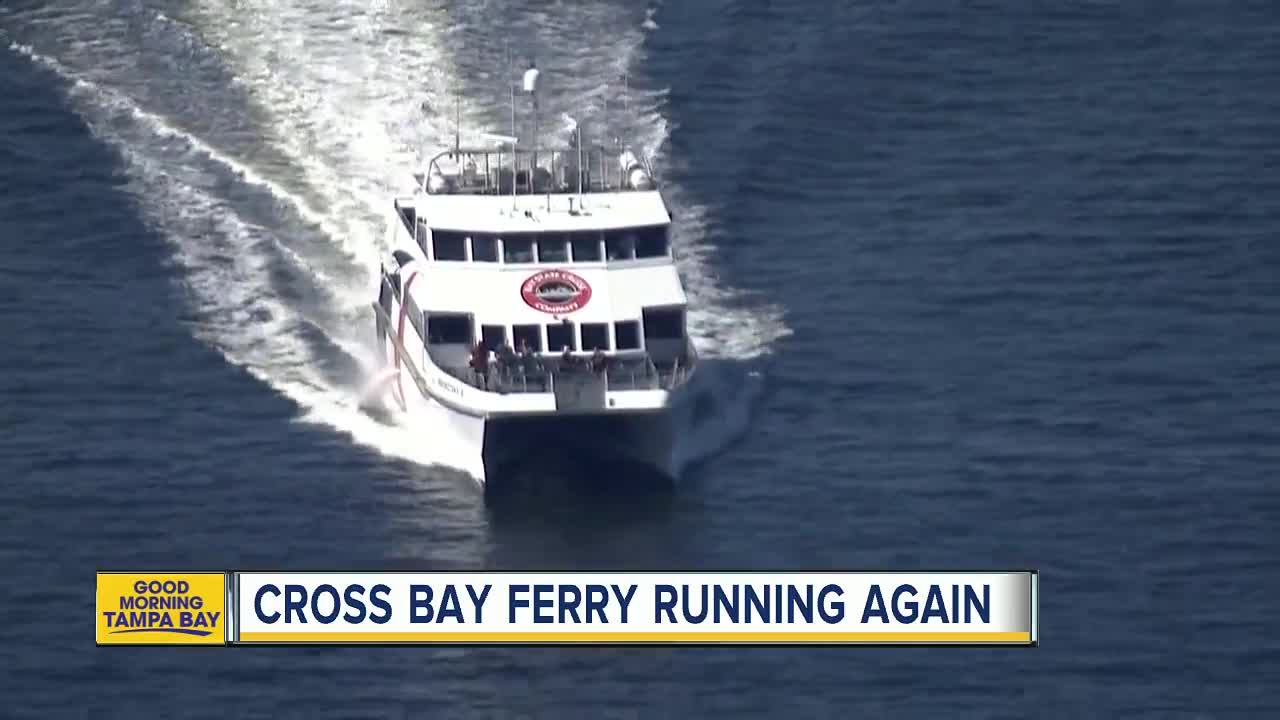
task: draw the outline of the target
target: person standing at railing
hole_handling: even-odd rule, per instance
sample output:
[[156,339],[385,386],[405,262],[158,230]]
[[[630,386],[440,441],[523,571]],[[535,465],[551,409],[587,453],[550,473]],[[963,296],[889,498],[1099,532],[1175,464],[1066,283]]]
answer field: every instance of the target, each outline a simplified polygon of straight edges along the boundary
[[539,361],[537,357],[531,350],[527,341],[521,341],[519,352],[519,361],[522,373],[526,381],[539,375]]
[[503,369],[507,371],[515,370],[517,363],[517,356],[509,341],[505,341],[498,352],[498,361]]
[[489,356],[490,351],[482,338],[473,348],[470,364],[472,369],[478,377],[477,385],[481,388],[487,390],[488,386]]
[[536,370],[536,357],[532,352],[527,341],[521,340],[518,351],[520,363],[526,374],[528,374]]
[[608,364],[608,359],[603,350],[597,346],[594,351],[590,361],[590,368],[593,373],[602,375],[606,372]]
[[509,382],[514,381],[518,367],[518,359],[514,350],[511,346],[509,341],[504,339],[503,344],[497,353],[497,365],[499,372],[499,378],[501,382]]
[[572,370],[576,364],[575,359],[569,346],[564,344],[560,359],[560,372],[566,372]]

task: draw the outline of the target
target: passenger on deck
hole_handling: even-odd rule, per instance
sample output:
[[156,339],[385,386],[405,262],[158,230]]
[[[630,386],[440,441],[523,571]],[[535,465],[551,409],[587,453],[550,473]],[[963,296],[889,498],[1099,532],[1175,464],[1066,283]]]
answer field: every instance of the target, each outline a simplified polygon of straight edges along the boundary
[[593,373],[602,374],[607,370],[608,359],[603,350],[597,346],[594,351],[590,361],[590,368]]
[[474,347],[470,362],[471,369],[478,375],[478,385],[483,389],[487,389],[488,385],[489,355],[490,352],[482,338]]
[[569,346],[565,344],[560,359],[560,367],[561,371],[567,371],[575,368],[576,362]]
[[509,342],[504,340],[503,344],[497,354],[497,360],[501,373],[506,377],[510,377],[514,375],[518,365],[518,359],[514,350],[511,346]]
[[527,376],[536,374],[538,369],[538,358],[531,350],[526,340],[520,342],[519,355],[520,364],[524,372]]
[[502,363],[509,364],[513,363],[516,358],[516,354],[509,341],[504,341],[503,343],[497,352],[498,361]]

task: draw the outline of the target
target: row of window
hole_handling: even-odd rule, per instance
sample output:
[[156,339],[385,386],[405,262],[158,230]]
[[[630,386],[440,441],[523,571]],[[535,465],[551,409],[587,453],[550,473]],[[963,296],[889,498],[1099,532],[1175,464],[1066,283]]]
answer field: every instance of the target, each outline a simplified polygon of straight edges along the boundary
[[423,324],[424,315],[418,308],[412,297],[404,297],[406,308],[406,314],[419,337],[426,337]]
[[[496,350],[510,340],[512,347],[518,351],[526,345],[533,352],[559,352],[566,346],[575,351],[592,351],[596,349],[621,351],[642,349],[642,335],[646,341],[679,339],[684,337],[683,312],[678,309],[646,309],[643,313],[643,321],[619,321],[612,324],[614,341],[610,343],[610,323],[577,323],[563,322],[544,325],[531,324],[503,325],[480,325],[481,337],[489,347]],[[432,313],[427,318],[427,338],[429,344],[464,344],[470,346],[473,342],[473,321],[470,315]]]
[[468,233],[445,230],[431,230],[429,258],[439,261],[499,262],[499,258],[507,264],[593,262],[604,260],[613,261],[665,257],[669,254],[668,229],[665,224],[620,230],[560,233],[519,233],[501,236],[481,233]]
[[[571,350],[593,351],[598,348],[604,350],[641,350],[640,327],[638,321],[621,321],[614,324],[615,345],[611,348],[609,337],[609,325],[604,323],[584,323],[576,327],[570,323],[546,324],[546,349],[551,352],[557,352],[568,346]],[[542,339],[542,327],[535,325],[516,325],[511,328],[511,346],[518,351],[527,346],[531,352],[540,352],[544,350]],[[507,341],[507,326],[481,325],[482,338],[489,348],[497,349]]]

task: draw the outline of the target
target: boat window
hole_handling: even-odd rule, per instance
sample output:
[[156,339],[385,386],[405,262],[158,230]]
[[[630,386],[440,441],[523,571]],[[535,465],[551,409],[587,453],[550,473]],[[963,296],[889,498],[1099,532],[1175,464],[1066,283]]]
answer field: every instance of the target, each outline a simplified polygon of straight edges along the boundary
[[502,347],[506,341],[506,327],[498,325],[481,325],[481,337],[483,341],[489,349],[496,350]]
[[395,203],[395,207],[404,227],[408,232],[410,236],[415,236],[415,226],[417,221],[415,208],[411,206],[401,206],[399,199]]
[[466,239],[463,234],[449,231],[432,230],[432,241],[433,259],[437,261],[466,261]]
[[605,350],[609,349],[608,325],[603,323],[585,323],[581,325],[581,347],[585,350],[594,350],[598,348]]
[[468,346],[472,344],[473,327],[470,316],[457,314],[437,314],[433,313],[427,317],[428,342],[435,344],[464,344]]
[[634,259],[636,249],[635,244],[636,236],[633,230],[624,230],[620,231],[609,231],[605,233],[606,256],[609,261]]
[[636,252],[636,257],[641,258],[662,257],[668,254],[668,226],[650,226],[637,229]]
[[515,325],[513,328],[514,348],[518,351],[526,345],[533,352],[542,352],[542,347],[541,326],[537,325]]
[[498,256],[497,237],[490,235],[473,235],[471,238],[472,254],[472,260],[476,262],[498,262]]
[[640,349],[640,333],[639,322],[635,321],[623,321],[615,323],[615,342],[617,350],[627,350]]
[[557,233],[551,233],[540,236],[537,241],[538,261],[544,263],[569,262],[568,249],[565,235]]
[[413,257],[409,253],[402,250],[394,250],[392,255],[399,267],[403,268],[404,266],[413,261]]
[[561,352],[567,346],[572,350],[576,350],[575,336],[573,324],[566,321],[558,324],[552,324],[547,326],[547,339],[548,349],[552,352]]
[[642,314],[644,329],[644,335],[646,339],[678,339],[684,337],[683,309],[673,308],[652,309],[646,308]]
[[534,242],[531,235],[512,235],[503,238],[504,252],[504,263],[530,263],[534,262],[533,246]]
[[601,260],[598,233],[575,233],[571,235],[572,258],[573,262],[597,262]]
[[423,323],[423,313],[419,310],[411,296],[406,295],[404,298],[405,308],[405,313],[419,338],[425,338]]

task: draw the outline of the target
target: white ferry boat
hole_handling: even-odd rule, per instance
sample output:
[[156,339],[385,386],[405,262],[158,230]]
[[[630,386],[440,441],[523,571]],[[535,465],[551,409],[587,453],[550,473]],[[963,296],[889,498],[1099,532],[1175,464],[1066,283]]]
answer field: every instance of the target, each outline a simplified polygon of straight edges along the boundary
[[497,148],[455,146],[441,151],[414,175],[413,194],[395,198],[388,231],[391,256],[384,262],[375,310],[378,340],[388,361],[385,397],[392,409],[435,418],[466,443],[467,471],[483,484],[548,454],[570,462],[577,458],[641,464],[673,480],[673,420],[687,400],[688,383],[698,363],[686,326],[686,296],[675,266],[669,231],[671,216],[648,163],[623,147],[584,147],[577,131],[563,147],[522,148],[510,137]]

